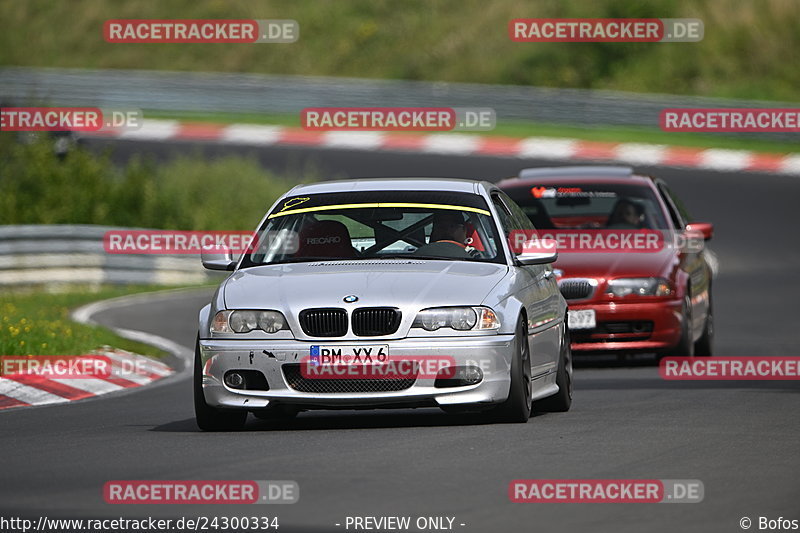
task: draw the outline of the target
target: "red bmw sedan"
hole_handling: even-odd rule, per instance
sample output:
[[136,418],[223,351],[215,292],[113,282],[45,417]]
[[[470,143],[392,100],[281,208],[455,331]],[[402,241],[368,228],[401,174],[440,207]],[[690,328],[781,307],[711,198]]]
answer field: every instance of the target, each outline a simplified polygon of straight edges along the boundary
[[714,335],[712,293],[713,274],[716,269],[716,256],[704,245],[713,235],[712,224],[693,222],[680,201],[662,180],[634,173],[630,167],[612,166],[573,166],[523,170],[518,177],[501,181],[498,185],[520,206],[535,228],[536,237],[556,239],[560,256],[553,266],[562,294],[569,304],[569,324],[573,351],[587,353],[619,353],[653,352],[661,356],[711,356]]

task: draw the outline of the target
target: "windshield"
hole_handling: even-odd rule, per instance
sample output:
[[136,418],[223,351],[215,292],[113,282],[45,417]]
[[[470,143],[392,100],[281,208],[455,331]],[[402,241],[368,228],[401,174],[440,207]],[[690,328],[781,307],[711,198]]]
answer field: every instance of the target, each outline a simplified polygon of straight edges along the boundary
[[371,191],[367,192],[330,193],[286,198],[278,204],[258,231],[254,246],[243,258],[242,267],[272,264],[335,260],[393,259],[439,259],[459,261],[504,262],[504,256],[492,218],[484,199],[477,194],[430,191]]
[[671,229],[656,196],[649,187],[623,184],[570,183],[561,185],[557,184],[519,186],[505,191],[523,210],[537,229],[619,229],[623,230],[644,229]]

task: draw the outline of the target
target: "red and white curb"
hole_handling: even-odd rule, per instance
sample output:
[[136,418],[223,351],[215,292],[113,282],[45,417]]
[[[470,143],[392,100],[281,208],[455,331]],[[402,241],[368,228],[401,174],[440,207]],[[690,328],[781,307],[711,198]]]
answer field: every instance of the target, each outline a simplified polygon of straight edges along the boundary
[[[104,326],[121,337],[153,346],[171,354],[177,363],[174,368],[144,356],[114,349],[103,349],[97,355],[108,357],[112,362],[112,370],[116,366],[122,367],[123,373],[111,372],[112,378],[29,379],[21,380],[0,377],[0,410],[28,406],[40,406],[63,403],[112,393],[131,392],[146,386],[150,388],[189,378],[192,372],[194,351],[171,340],[151,333],[112,326]],[[160,301],[172,299],[184,293],[192,294],[198,291],[207,291],[207,288],[185,288],[129,295],[91,303],[74,310],[71,314],[72,319],[82,324],[99,325],[93,318],[96,314],[136,304],[158,305]],[[139,371],[132,374],[131,368]]]
[[0,410],[27,406],[55,404],[79,400],[146,385],[170,375],[174,372],[170,367],[160,362],[141,355],[119,350],[105,349],[92,354],[108,358],[111,363],[111,371],[108,377],[74,376],[67,378],[53,378],[22,376],[0,377]]
[[800,153],[784,154],[722,149],[707,149],[643,143],[615,143],[543,137],[515,138],[447,133],[429,134],[342,131],[320,132],[291,127],[239,124],[232,125],[187,123],[171,120],[146,120],[141,128],[136,130],[95,132],[89,135],[132,140],[161,141],[169,140],[214,142],[228,144],[260,146],[283,145],[320,147],[334,149],[398,151],[450,155],[495,156],[560,160],[610,161],[639,165],[684,167],[724,171],[747,171],[794,175],[800,175]]

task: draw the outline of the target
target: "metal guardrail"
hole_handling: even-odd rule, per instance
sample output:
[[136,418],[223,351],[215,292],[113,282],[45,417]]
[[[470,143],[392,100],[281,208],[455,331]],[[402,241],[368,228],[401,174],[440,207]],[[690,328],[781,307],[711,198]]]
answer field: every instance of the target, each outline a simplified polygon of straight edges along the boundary
[[[612,91],[454,83],[248,74],[121,70],[45,69],[20,67],[0,67],[0,102],[18,104],[22,102],[46,102],[51,105],[65,105],[174,111],[215,112],[297,113],[305,107],[406,106],[454,107],[492,107],[499,118],[528,120],[544,123],[580,126],[641,126],[658,127],[660,110],[666,107],[691,107],[704,108],[727,107],[798,107],[791,103],[632,93]],[[796,133],[751,133],[735,135],[765,138],[797,140]]]
[[107,254],[103,246],[103,235],[110,230],[131,229],[91,225],[0,225],[0,286],[54,284],[143,284],[166,285],[200,283],[212,279],[213,275],[204,269],[197,255]]

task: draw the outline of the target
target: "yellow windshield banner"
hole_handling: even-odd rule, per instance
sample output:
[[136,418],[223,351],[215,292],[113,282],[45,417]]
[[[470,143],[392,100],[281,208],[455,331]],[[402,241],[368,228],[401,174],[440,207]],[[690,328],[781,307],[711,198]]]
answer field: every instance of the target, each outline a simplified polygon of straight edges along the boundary
[[291,214],[296,214],[321,211],[347,209],[370,208],[410,208],[439,209],[474,212],[485,215],[490,216],[490,212],[483,209],[465,206],[458,206],[442,204],[414,203],[392,202],[380,202],[376,203],[341,204],[284,210],[270,215],[269,219]]

